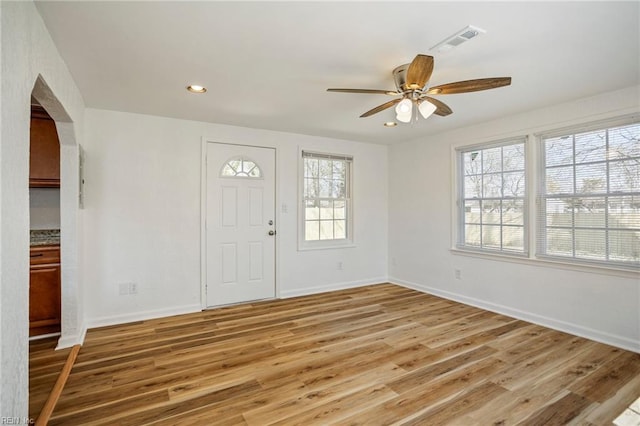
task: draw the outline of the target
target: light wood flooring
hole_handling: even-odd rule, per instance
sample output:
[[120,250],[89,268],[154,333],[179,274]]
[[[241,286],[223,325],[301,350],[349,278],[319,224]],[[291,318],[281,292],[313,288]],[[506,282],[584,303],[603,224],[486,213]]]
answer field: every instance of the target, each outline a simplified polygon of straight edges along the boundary
[[57,336],[38,340],[30,341],[29,346],[30,353],[29,358],[29,418],[36,419],[39,415],[49,395],[52,390],[61,371],[67,359],[70,349],[55,350],[58,340]]
[[247,304],[179,316],[90,330],[49,424],[54,425],[310,425],[314,424],[495,425],[607,425],[640,395],[640,355],[394,285],[384,284],[304,297]]

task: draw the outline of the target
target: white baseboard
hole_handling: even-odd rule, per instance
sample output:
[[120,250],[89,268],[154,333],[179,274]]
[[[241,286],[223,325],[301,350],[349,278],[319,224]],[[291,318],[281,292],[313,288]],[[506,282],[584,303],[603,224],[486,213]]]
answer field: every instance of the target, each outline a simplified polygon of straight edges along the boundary
[[[203,311],[201,304],[193,304],[174,308],[133,313],[129,314],[110,316],[91,318],[87,320],[87,328],[92,328],[108,326],[159,318]],[[353,288],[387,282],[387,277],[380,277],[362,280],[329,284],[321,286],[309,287],[303,289],[299,289],[280,292],[280,298],[288,298],[321,293],[326,292]]]
[[77,344],[82,345],[84,341],[86,335],[87,329],[86,327],[82,327],[81,331],[77,334],[69,335],[63,335],[58,341],[56,348],[56,350],[72,347]]
[[200,304],[194,304],[192,305],[187,305],[165,309],[153,310],[128,314],[91,318],[87,320],[87,328],[92,328],[115,325],[158,318],[191,313],[203,311]]
[[34,336],[30,336],[28,340],[30,341],[28,342],[35,341],[45,339],[53,337],[60,336],[60,332],[54,332],[56,333],[52,333]]
[[536,324],[581,337],[635,352],[640,353],[640,342],[634,340],[629,338],[593,329],[576,324],[512,308],[487,301],[466,296],[399,279],[393,277],[389,277],[389,282],[422,292],[430,294],[508,316],[525,321]]
[[333,283],[320,286],[310,287],[299,289],[283,291],[280,292],[280,298],[288,298],[322,293],[332,291],[348,289],[389,282],[387,277],[376,277],[367,279],[347,282]]

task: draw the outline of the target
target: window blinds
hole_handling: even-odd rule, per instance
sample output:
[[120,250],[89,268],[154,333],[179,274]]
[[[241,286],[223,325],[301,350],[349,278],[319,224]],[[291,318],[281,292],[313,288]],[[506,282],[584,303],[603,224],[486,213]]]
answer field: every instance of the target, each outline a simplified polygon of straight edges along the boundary
[[640,122],[620,126],[576,133],[569,133],[551,137],[541,136],[542,161],[538,221],[538,236],[537,247],[538,255],[575,259],[585,261],[640,265]]
[[302,151],[302,158],[312,158],[329,160],[348,161],[350,162],[353,161],[353,157],[344,155],[329,154],[323,153],[318,153],[306,151]]
[[526,158],[524,138],[499,143],[468,148],[459,151],[459,163],[461,178],[461,200],[459,217],[463,219],[461,223],[459,247],[471,249],[496,251],[523,254],[527,254],[526,209],[526,176],[525,172]]

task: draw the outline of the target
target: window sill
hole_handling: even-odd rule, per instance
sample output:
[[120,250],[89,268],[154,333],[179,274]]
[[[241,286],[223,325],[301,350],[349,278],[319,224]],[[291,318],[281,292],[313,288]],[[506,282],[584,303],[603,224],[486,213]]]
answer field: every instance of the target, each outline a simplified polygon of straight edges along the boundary
[[326,250],[338,249],[349,248],[355,248],[356,246],[352,241],[348,241],[343,243],[329,242],[325,243],[319,242],[321,243],[299,243],[298,247],[298,251],[303,251]]
[[457,248],[451,248],[450,252],[455,255],[459,255],[497,261],[503,261],[528,265],[552,268],[614,276],[625,278],[633,278],[638,279],[640,275],[640,271],[631,267],[627,268],[614,266],[603,266],[570,262],[564,262],[559,260],[544,258],[534,258],[524,255],[497,253],[482,252]]

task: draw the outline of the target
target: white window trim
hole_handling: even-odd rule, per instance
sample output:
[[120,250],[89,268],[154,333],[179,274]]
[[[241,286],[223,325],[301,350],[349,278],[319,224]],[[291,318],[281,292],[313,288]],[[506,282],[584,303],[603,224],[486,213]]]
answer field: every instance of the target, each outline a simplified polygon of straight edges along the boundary
[[[354,156],[346,154],[338,154],[331,152],[322,152],[298,147],[298,174],[297,178],[298,184],[298,251],[322,250],[333,249],[352,248],[356,247],[355,240],[355,235],[353,223],[354,211]],[[314,154],[321,156],[328,156],[349,158],[351,162],[348,177],[349,195],[347,207],[347,215],[346,219],[347,225],[347,238],[342,240],[330,240],[306,241],[304,237],[305,233],[304,190],[304,161],[303,152]]]
[[560,259],[556,259],[516,256],[500,253],[478,252],[453,248],[449,251],[455,255],[465,256],[475,258],[521,264],[533,266],[540,266],[550,268],[580,272],[593,273],[604,275],[626,278],[640,278],[639,273],[637,269],[614,267],[611,266],[587,264],[573,261],[569,262],[564,262]]
[[528,241],[528,255],[524,255],[486,250],[475,250],[457,246],[460,236],[461,211],[458,207],[460,200],[460,181],[461,175],[458,165],[458,152],[463,149],[470,149],[474,147],[490,147],[493,141],[497,142],[522,138],[522,134],[516,134],[511,137],[498,140],[486,138],[484,142],[469,144],[461,142],[452,145],[450,151],[452,168],[451,191],[454,195],[451,200],[452,223],[450,252],[453,254],[490,260],[501,261],[568,270],[629,278],[638,278],[640,273],[639,268],[633,265],[625,265],[597,262],[598,263],[573,259],[552,258],[537,255],[537,223],[540,184],[543,179],[539,171],[543,166],[539,152],[542,137],[550,137],[557,136],[570,132],[584,132],[601,128],[614,127],[640,120],[640,113],[634,112],[629,114],[588,122],[580,122],[564,127],[553,127],[549,129],[537,129],[526,134],[525,147],[526,153],[525,176],[528,182],[526,200],[528,204],[525,234]]
[[[536,155],[538,160],[535,170],[537,175],[537,190],[535,197],[536,211],[538,215],[542,210],[542,204],[545,199],[545,177],[546,173],[544,140],[550,138],[561,136],[568,134],[576,134],[637,123],[640,117],[634,115],[629,116],[589,123],[585,125],[579,125],[557,129],[547,132],[541,132],[534,135],[537,149]],[[623,262],[592,260],[583,258],[565,257],[557,255],[551,255],[541,252],[537,246],[534,254],[536,258],[553,262],[567,263],[595,267],[607,268],[619,270],[640,270],[640,266],[636,266],[627,262]],[[542,222],[537,220],[532,225],[535,229],[536,240],[547,234]]]
[[[521,258],[529,256],[530,227],[529,186],[530,177],[529,166],[530,155],[528,147],[528,137],[520,135],[514,137],[483,143],[468,145],[463,145],[454,147],[454,162],[455,166],[454,193],[456,196],[454,202],[454,207],[456,211],[454,226],[456,227],[455,236],[452,249],[466,252],[496,254],[501,256],[516,257]],[[464,178],[463,161],[463,153],[476,149],[482,150],[487,149],[506,146],[523,142],[525,151],[525,194],[523,198],[523,244],[524,252],[520,253],[515,251],[466,246],[462,240],[465,228],[463,209],[461,204],[464,199],[463,186]]]

